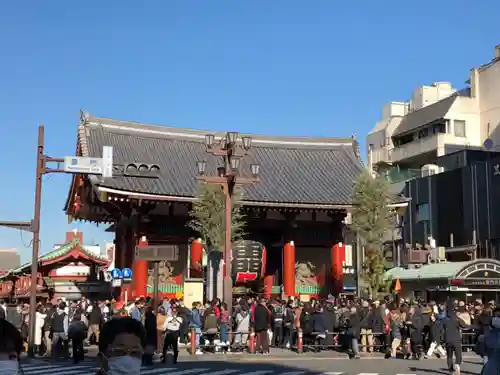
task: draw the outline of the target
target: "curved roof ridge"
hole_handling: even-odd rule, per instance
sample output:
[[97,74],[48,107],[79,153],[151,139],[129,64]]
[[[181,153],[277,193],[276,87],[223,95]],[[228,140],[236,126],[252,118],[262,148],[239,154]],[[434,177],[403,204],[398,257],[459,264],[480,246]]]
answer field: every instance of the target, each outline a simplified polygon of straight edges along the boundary
[[[363,169],[358,142],[354,136],[346,139],[260,136],[252,136],[254,146],[241,162],[241,175],[249,174],[251,163],[260,164],[260,183],[245,186],[246,201],[287,206],[293,202],[304,205],[313,205],[344,206],[352,204],[352,189],[353,183]],[[190,199],[196,196],[199,184],[196,163],[200,160],[206,160],[208,170],[215,171],[218,165],[218,158],[208,157],[204,144],[204,138],[207,132],[194,130],[130,123],[86,115],[81,118],[78,128],[78,135],[83,156],[101,157],[103,145],[113,146],[114,160],[117,165],[133,161],[161,163],[161,170],[157,179],[145,179],[128,177],[118,174],[111,179],[99,180],[93,176],[89,177],[94,187],[111,189],[115,191],[158,196],[181,197]],[[222,132],[215,136],[223,136]]]
[[[220,132],[214,131],[183,128],[168,126],[147,124],[138,122],[117,120],[88,115],[84,120],[86,125],[95,126],[101,126],[105,129],[113,130],[118,132],[129,133],[135,136],[156,137],[161,136],[171,138],[189,139],[202,142],[206,134],[213,134],[219,137],[224,136],[225,132]],[[320,146],[352,146],[355,137],[345,137],[341,138],[331,137],[286,136],[269,135],[245,133],[240,133],[240,136],[250,136],[255,144],[264,145],[305,146],[309,145]]]

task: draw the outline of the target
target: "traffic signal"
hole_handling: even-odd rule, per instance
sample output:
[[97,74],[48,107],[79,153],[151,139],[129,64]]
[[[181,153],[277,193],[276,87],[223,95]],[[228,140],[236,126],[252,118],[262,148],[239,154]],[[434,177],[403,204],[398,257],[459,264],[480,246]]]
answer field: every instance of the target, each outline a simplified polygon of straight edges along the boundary
[[149,178],[158,178],[160,173],[160,168],[157,164],[139,163],[133,162],[135,163],[126,163],[124,167],[124,176],[134,177]]

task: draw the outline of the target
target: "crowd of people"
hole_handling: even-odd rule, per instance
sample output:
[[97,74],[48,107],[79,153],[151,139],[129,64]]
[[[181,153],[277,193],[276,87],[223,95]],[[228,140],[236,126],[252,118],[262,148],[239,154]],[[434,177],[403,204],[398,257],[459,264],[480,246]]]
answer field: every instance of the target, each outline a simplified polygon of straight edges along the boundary
[[[36,306],[36,331],[34,341],[38,355],[72,359],[76,363],[84,359],[84,347],[94,343],[98,345],[101,356],[106,359],[102,366],[119,366],[121,354],[137,352],[138,366],[152,364],[156,354],[165,363],[168,351],[173,351],[173,362],[177,363],[180,346],[190,344],[191,335],[195,345],[194,354],[248,349],[251,335],[255,338],[255,354],[269,355],[269,347],[275,347],[313,351],[336,349],[345,349],[353,359],[359,358],[361,352],[381,351],[389,359],[401,356],[418,360],[435,356],[447,359],[450,372],[460,371],[463,344],[472,348],[478,337],[476,350],[484,358],[485,366],[497,366],[500,370],[500,353],[494,352],[500,342],[500,309],[493,303],[450,301],[442,305],[432,302],[407,301],[397,298],[370,301],[357,299],[332,299],[303,302],[293,299],[285,301],[243,296],[234,300],[231,316],[225,303],[218,300],[205,303],[196,302],[188,309],[182,300],[165,299],[159,305],[147,298],[139,298],[128,306],[112,301],[90,302],[83,298],[79,301],[68,302],[63,300]],[[18,354],[26,349],[29,320],[29,305],[8,306],[0,301],[0,319],[3,325],[2,336],[13,327],[21,341],[9,344],[0,344],[0,350],[19,350]],[[471,334],[464,336],[463,331],[472,329]],[[136,347],[122,351],[123,345]]]

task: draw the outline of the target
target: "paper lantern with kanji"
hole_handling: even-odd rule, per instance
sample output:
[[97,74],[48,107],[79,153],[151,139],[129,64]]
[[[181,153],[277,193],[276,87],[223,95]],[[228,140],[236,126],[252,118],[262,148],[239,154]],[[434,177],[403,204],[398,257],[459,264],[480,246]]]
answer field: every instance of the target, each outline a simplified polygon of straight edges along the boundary
[[244,284],[261,279],[264,275],[266,264],[266,252],[264,246],[260,242],[245,240],[239,242],[233,246],[232,272],[232,276],[235,284]]

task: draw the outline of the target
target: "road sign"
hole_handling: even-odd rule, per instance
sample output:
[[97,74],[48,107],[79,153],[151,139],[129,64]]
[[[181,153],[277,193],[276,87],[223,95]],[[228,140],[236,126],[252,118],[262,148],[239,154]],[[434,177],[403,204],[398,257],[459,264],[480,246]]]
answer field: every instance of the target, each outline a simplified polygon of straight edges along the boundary
[[121,279],[113,279],[112,284],[113,287],[118,287],[122,286],[122,284],[123,280]]
[[111,274],[111,272],[107,271],[105,272],[104,273],[104,281],[107,282],[111,282],[113,278]]
[[493,140],[491,138],[487,138],[483,143],[483,147],[487,150],[491,150],[493,148],[494,144]]
[[92,174],[97,175],[101,175],[104,177],[112,177],[113,165],[113,146],[103,146],[103,158],[93,157],[86,157],[68,156],[64,157],[64,171],[70,173]]
[[64,158],[64,170],[69,173],[73,173],[94,174],[98,175],[102,174],[102,158],[84,157],[74,157],[68,156]]
[[179,245],[162,245],[160,246],[136,246],[135,251],[135,259],[141,260],[156,261],[177,261],[179,258],[180,248],[179,250]]
[[123,277],[122,271],[119,269],[115,269],[111,270],[111,275],[113,279],[113,280],[118,279],[122,279]]
[[122,271],[122,275],[124,280],[131,280],[132,278],[132,270],[128,268],[123,268]]
[[111,146],[103,146],[102,170],[102,176],[105,178],[111,178],[113,175],[113,147]]

